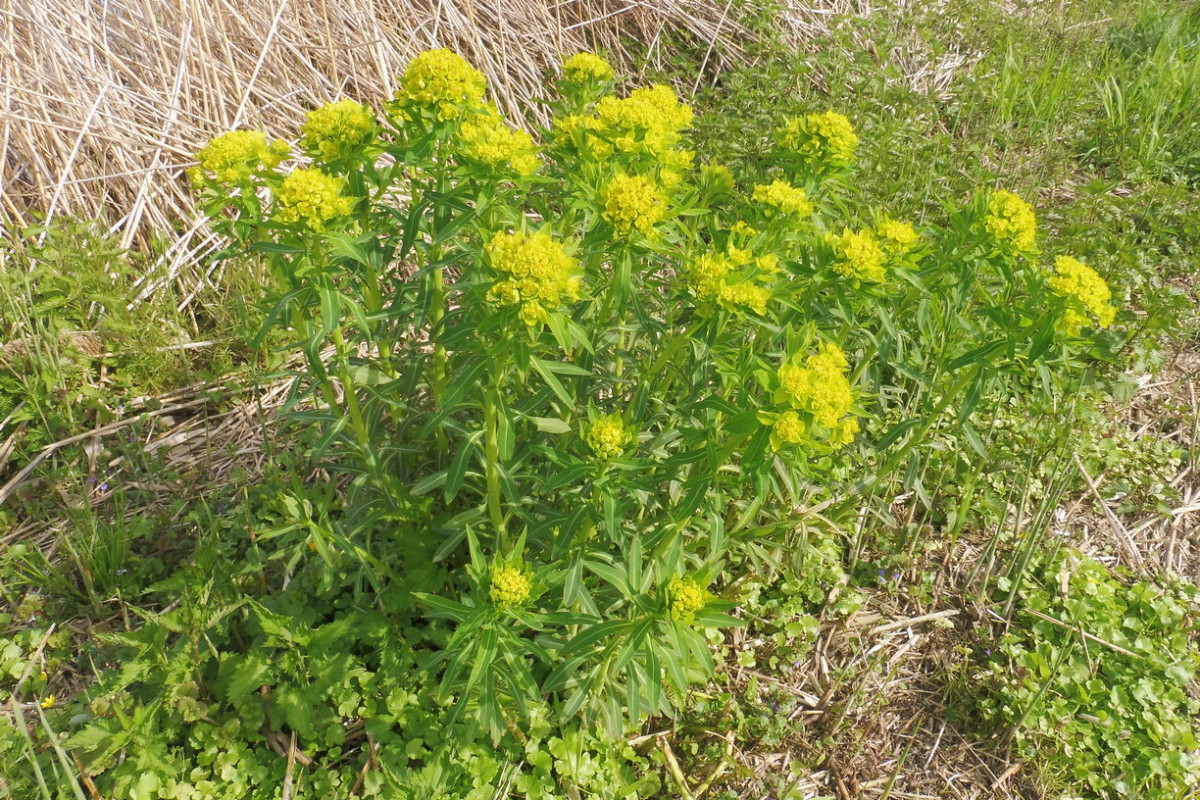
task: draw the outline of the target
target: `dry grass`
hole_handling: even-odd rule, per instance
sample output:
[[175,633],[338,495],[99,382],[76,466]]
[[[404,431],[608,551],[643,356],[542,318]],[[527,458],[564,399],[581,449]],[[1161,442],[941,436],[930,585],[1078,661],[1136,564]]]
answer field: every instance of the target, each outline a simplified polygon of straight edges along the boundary
[[411,0],[182,0],[166,3],[156,0],[0,0],[0,219],[10,225],[30,222],[34,214],[100,217],[122,234],[124,245],[148,245],[151,235],[175,232],[194,210],[182,171],[202,143],[218,132],[242,126],[262,126],[285,138],[295,130],[305,110],[343,95],[374,103],[394,94],[396,77],[414,54],[437,45],[456,49],[489,77],[497,104],[511,116],[539,115],[533,99],[544,95],[545,77],[563,55],[586,48],[605,51],[627,72],[634,63],[653,63],[670,52],[666,41],[688,41],[708,51],[707,68],[720,71],[737,55],[744,31],[727,3],[716,0],[566,0],[556,3],[527,0],[422,2]]

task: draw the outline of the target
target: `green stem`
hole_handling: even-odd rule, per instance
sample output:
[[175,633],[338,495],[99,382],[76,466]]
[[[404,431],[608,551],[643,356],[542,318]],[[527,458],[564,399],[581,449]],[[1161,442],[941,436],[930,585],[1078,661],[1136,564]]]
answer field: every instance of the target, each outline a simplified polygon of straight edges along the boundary
[[349,373],[348,364],[348,351],[340,324],[333,330],[333,337],[336,349],[338,364],[338,375],[343,387],[343,392],[353,428],[364,457],[372,474],[376,476],[378,471],[370,436],[357,396],[356,387]]
[[485,470],[487,489],[487,504],[492,524],[496,531],[498,544],[498,549],[501,554],[506,554],[510,548],[501,503],[501,491],[499,471],[498,415],[496,396],[498,387],[489,387],[485,392],[484,420],[485,424]]

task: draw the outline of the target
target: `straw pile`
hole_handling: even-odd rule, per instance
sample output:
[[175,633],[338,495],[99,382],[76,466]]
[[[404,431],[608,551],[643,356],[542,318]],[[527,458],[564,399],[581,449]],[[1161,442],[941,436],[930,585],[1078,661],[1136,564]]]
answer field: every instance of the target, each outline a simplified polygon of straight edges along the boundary
[[451,47],[488,75],[498,106],[511,116],[537,116],[538,107],[530,101],[543,93],[545,76],[564,55],[583,49],[601,49],[628,72],[631,62],[664,58],[665,41],[686,41],[706,52],[709,71],[727,66],[745,32],[725,0],[501,0],[481,4],[468,0],[171,0],[0,0],[0,223],[12,226],[33,221],[36,214],[99,218],[121,235],[124,246],[147,246],[152,235],[175,232],[194,212],[183,172],[195,152],[211,135],[237,127],[262,127],[279,136],[292,136],[305,110],[343,95],[376,105],[395,91],[395,78],[413,55],[432,47]]

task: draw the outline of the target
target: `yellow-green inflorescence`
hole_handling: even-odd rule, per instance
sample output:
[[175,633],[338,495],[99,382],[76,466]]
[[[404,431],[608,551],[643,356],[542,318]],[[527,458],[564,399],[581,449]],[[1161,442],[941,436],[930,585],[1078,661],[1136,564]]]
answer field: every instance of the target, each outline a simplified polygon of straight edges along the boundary
[[632,432],[626,427],[618,413],[613,413],[596,419],[590,426],[585,437],[586,442],[600,460],[607,460],[621,456],[633,439]]
[[807,427],[796,411],[786,411],[778,417],[773,426],[770,438],[772,448],[778,450],[784,445],[792,445],[804,443]]
[[401,109],[424,108],[432,110],[439,119],[446,120],[457,117],[463,110],[472,110],[481,106],[486,92],[486,80],[483,74],[458,55],[446,48],[423,52],[412,60],[400,80],[401,88],[395,99]]
[[567,255],[561,244],[545,233],[499,232],[485,247],[491,267],[505,276],[488,290],[487,299],[502,306],[518,306],[518,315],[525,324],[532,326],[548,321],[550,311],[557,310],[563,302],[578,299],[581,280],[577,260]]
[[595,81],[596,82],[612,80],[615,73],[610,64],[603,58],[595,54],[587,52],[583,52],[572,55],[563,61],[563,78],[567,81],[579,84]]
[[666,200],[655,180],[642,176],[631,176],[619,174],[611,179],[601,190],[601,200],[603,207],[603,217],[622,235],[628,235],[635,231],[647,236],[654,236],[654,225],[663,217],[666,209]]
[[313,231],[323,230],[329,221],[350,214],[355,199],[341,195],[345,180],[327,174],[316,168],[306,169],[296,169],[285,178],[279,188],[276,197],[277,208],[273,217],[279,222],[288,223],[302,222]]
[[984,221],[984,229],[1002,246],[1019,253],[1030,253],[1036,251],[1036,216],[1031,206],[1016,194],[1002,190],[993,193],[988,200],[987,211]]
[[693,260],[684,273],[685,279],[701,304],[722,306],[732,311],[749,310],[764,316],[772,293],[770,286],[778,270],[778,258],[772,254],[756,256],[749,250],[735,247],[731,244],[722,252],[702,253]]
[[207,145],[196,154],[198,165],[192,169],[190,174],[194,183],[198,185],[209,179],[225,185],[235,185],[247,182],[252,178],[275,169],[289,154],[289,146],[280,139],[269,143],[264,133],[257,131],[237,130],[224,133],[211,139]]
[[508,565],[499,564],[492,567],[490,585],[490,598],[496,605],[504,607],[515,607],[524,605],[529,601],[531,594],[531,583],[529,578],[520,567]]
[[603,97],[595,105],[595,115],[601,123],[601,128],[620,151],[627,152],[643,152],[652,156],[662,156],[681,141],[681,131],[691,125],[694,115],[691,106],[681,102],[675,92],[668,86],[657,84],[633,90],[627,98]]
[[360,153],[363,147],[374,141],[377,129],[374,113],[368,107],[349,99],[343,99],[313,110],[307,114],[302,130],[304,149],[315,157],[325,162],[335,162]]
[[771,184],[754,186],[753,201],[761,205],[767,217],[780,217],[794,219],[806,218],[813,213],[813,207],[804,189],[796,187],[783,180],[775,180]]
[[458,133],[458,152],[467,159],[491,168],[508,167],[520,175],[529,176],[538,170],[542,163],[530,134],[523,130],[510,128],[493,108],[489,107],[484,111],[473,115],[463,123]]
[[691,622],[696,612],[702,610],[706,603],[704,590],[693,578],[676,576],[672,578],[667,587],[669,616],[674,620]]
[[912,251],[918,242],[920,237],[912,225],[906,222],[885,218],[876,228],[876,233],[885,252],[890,256],[902,256]]
[[[859,428],[857,420],[851,414],[854,402],[853,392],[847,376],[849,365],[844,353],[836,344],[821,342],[816,353],[808,357],[802,364],[794,356],[781,366],[778,372],[780,387],[775,400],[798,412],[797,421],[804,421],[800,414],[806,415],[814,423],[829,432],[829,442],[834,445],[843,445],[852,441]],[[805,433],[791,422],[784,423],[782,430],[777,422],[773,432],[779,441],[790,441]]]
[[842,114],[832,111],[826,111],[788,120],[778,134],[778,143],[784,151],[795,155],[810,168],[845,167],[853,162],[859,140],[849,119]]
[[1105,328],[1111,325],[1115,318],[1117,309],[1111,302],[1112,294],[1110,287],[1096,271],[1074,258],[1067,256],[1058,256],[1055,260],[1055,274],[1047,279],[1047,284],[1053,293],[1065,299],[1066,307],[1060,325],[1065,332],[1073,336],[1078,334],[1082,328],[1091,324],[1091,320],[1095,320],[1095,327]]
[[884,249],[871,231],[865,230],[856,232],[845,228],[840,235],[826,234],[826,241],[833,247],[835,258],[833,269],[842,276],[870,283],[880,283],[886,280],[886,266],[888,259]]

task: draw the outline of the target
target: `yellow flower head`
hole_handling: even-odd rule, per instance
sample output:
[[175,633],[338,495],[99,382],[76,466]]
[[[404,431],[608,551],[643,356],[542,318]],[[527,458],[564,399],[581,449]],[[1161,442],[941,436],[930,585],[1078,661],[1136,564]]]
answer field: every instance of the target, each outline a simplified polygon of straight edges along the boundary
[[323,230],[328,221],[349,214],[353,207],[354,200],[341,194],[345,182],[340,178],[328,175],[317,169],[296,169],[284,179],[276,195],[277,207],[274,217],[277,221],[287,223],[303,222],[314,231]]
[[713,197],[724,197],[733,193],[736,185],[734,177],[730,169],[724,165],[703,164],[700,168],[699,182],[701,189]]
[[1067,300],[1067,307],[1061,323],[1069,335],[1077,335],[1083,326],[1089,323],[1088,314],[1095,319],[1097,327],[1106,328],[1114,321],[1117,308],[1111,303],[1112,293],[1104,279],[1090,267],[1069,256],[1058,256],[1055,260],[1055,275],[1047,279],[1047,284],[1053,293]]
[[1036,248],[1036,216],[1031,206],[1016,194],[1001,190],[992,194],[988,202],[988,208],[984,223],[985,230],[999,242],[1018,252],[1034,252]]
[[520,318],[530,327],[549,320],[549,311],[557,309],[565,300],[577,300],[579,291],[578,261],[566,254],[562,245],[544,233],[499,232],[485,247],[491,267],[505,276],[489,289],[486,300],[503,306],[517,305]]
[[49,709],[54,708],[57,704],[57,697],[53,694],[48,694],[39,704],[42,709]]
[[463,108],[473,108],[481,105],[486,91],[486,78],[461,57],[445,48],[423,52],[411,61],[400,81],[401,89],[395,99],[403,106],[415,105],[433,108],[439,118],[445,120],[457,116]]
[[859,140],[848,118],[836,112],[826,111],[788,120],[778,134],[778,141],[783,150],[796,155],[812,168],[843,167],[853,162]]
[[531,583],[529,578],[519,567],[504,565],[494,565],[491,570],[490,597],[494,604],[503,607],[514,607],[523,605],[529,601],[531,594]]
[[806,359],[803,366],[791,360],[780,367],[778,374],[780,385],[777,400],[811,416],[815,423],[833,432],[830,438],[834,444],[848,443],[857,429],[857,422],[852,426],[844,419],[852,410],[854,398],[847,374],[849,365],[844,353],[838,346],[830,343],[820,343],[817,352]]
[[776,180],[768,185],[755,185],[753,196],[754,202],[763,205],[767,216],[777,216],[798,219],[810,216],[813,212],[813,206],[803,188],[795,187],[783,180]]
[[910,252],[919,240],[919,236],[910,223],[885,218],[878,226],[876,232],[882,243],[884,249],[890,256],[901,256]]
[[832,245],[835,255],[834,269],[838,274],[866,282],[880,283],[886,280],[886,254],[871,232],[866,230],[858,232],[844,229],[841,235],[827,234],[826,240]]
[[658,157],[681,141],[681,131],[691,125],[694,110],[688,105],[683,103],[669,86],[657,85],[636,89],[625,99],[602,97],[595,106],[595,113],[608,137],[614,141],[618,149],[624,152],[642,152]]
[[687,577],[682,578],[675,576],[668,584],[667,592],[669,603],[669,616],[674,620],[691,621],[697,611],[702,610],[706,602],[703,588],[693,578]]
[[606,460],[614,458],[622,454],[633,439],[632,434],[625,426],[618,413],[613,413],[597,419],[589,428],[585,440],[599,459]]
[[770,440],[773,448],[777,450],[786,444],[799,444],[803,442],[807,427],[796,411],[785,411],[773,424]]
[[537,150],[530,135],[524,130],[513,130],[506,125],[495,110],[489,108],[488,112],[475,115],[463,124],[458,133],[458,148],[461,155],[468,159],[493,168],[507,165],[520,175],[527,176],[533,174],[541,165]]
[[289,146],[281,140],[268,143],[265,134],[259,131],[245,131],[239,130],[225,133],[211,139],[207,145],[197,153],[198,166],[191,173],[193,182],[200,184],[208,177],[222,184],[240,184],[259,174],[273,170],[289,155]]
[[592,53],[582,52],[572,55],[563,62],[563,75],[565,80],[575,83],[597,82],[611,80],[614,76],[614,70],[605,59]]
[[665,211],[666,201],[658,187],[652,180],[641,176],[616,175],[601,191],[601,198],[604,207],[603,216],[622,235],[628,235],[636,230],[645,235],[652,235],[654,226],[662,217]]
[[767,314],[767,304],[771,297],[769,283],[777,270],[777,257],[769,254],[755,258],[751,251],[737,248],[730,245],[725,253],[713,252],[700,254],[689,265],[684,274],[685,279],[699,301],[706,304],[719,304],[732,311],[750,310],[760,315]]
[[369,108],[350,99],[343,99],[310,111],[302,128],[304,149],[327,162],[339,160],[353,154],[364,145],[368,144],[375,138],[376,126],[374,114]]

